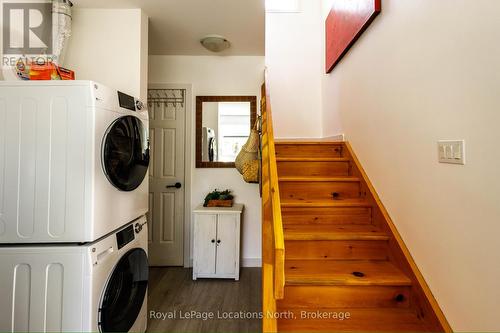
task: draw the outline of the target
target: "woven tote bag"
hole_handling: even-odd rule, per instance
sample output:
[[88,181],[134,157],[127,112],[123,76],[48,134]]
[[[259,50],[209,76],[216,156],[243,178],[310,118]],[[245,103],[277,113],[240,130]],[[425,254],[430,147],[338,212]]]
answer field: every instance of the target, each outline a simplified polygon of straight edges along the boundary
[[259,170],[260,164],[259,160],[251,160],[253,161],[246,162],[243,167],[243,178],[245,182],[250,183],[258,183],[259,181]]
[[241,151],[238,154],[235,160],[235,166],[239,173],[243,175],[243,167],[245,163],[254,160],[258,160],[259,138],[259,134],[257,130],[257,121],[251,131],[250,135],[246,143],[242,147]]

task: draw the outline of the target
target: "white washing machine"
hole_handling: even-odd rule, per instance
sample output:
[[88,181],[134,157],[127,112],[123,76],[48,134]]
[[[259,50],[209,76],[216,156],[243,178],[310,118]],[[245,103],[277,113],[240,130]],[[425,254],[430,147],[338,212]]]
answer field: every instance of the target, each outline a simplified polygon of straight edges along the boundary
[[142,217],[118,231],[96,242],[81,246],[73,245],[48,245],[4,246],[0,247],[0,308],[0,332],[144,332],[147,324],[147,289],[148,283],[147,236],[146,218]]
[[92,242],[144,214],[148,211],[148,171],[149,155],[148,112],[142,108],[142,103],[133,97],[91,81],[30,81],[26,82],[0,82],[0,243],[14,244],[51,242],[55,243]]

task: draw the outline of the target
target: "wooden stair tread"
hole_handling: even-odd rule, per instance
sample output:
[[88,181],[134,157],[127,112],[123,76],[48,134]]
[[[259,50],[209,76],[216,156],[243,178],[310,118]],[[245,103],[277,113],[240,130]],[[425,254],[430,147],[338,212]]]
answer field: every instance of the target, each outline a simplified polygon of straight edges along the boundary
[[[407,286],[411,285],[411,280],[401,271],[388,261],[341,260],[332,260],[328,261],[322,260],[287,260],[285,263],[285,284],[290,285],[370,285]],[[354,272],[364,273],[362,277],[355,276]]]
[[349,198],[351,199],[329,200],[297,200],[289,199],[281,201],[281,206],[284,207],[371,207],[372,205],[367,201],[363,199],[357,199]]
[[358,225],[354,224],[350,225],[326,225],[304,224],[292,224],[284,226],[284,232],[285,240],[382,240],[384,241],[389,239],[388,235],[373,225]]
[[283,177],[278,177],[279,182],[361,182],[360,178],[356,177],[329,177],[307,176],[302,176],[298,177],[290,176],[281,176]]
[[306,314],[318,313],[316,312],[331,314],[330,317],[334,317],[334,314],[349,313],[349,319],[340,320],[337,318],[326,318],[317,319],[302,317],[301,312],[305,309],[288,309],[280,308],[279,311],[289,311],[294,314],[296,319],[291,319],[283,318],[278,320],[279,331],[288,332],[371,332],[432,332],[433,330],[428,327],[423,318],[420,318],[414,310],[406,308],[335,308],[325,309],[317,308],[306,310]]
[[349,158],[337,157],[317,157],[319,158],[311,157],[276,157],[276,161],[279,162],[350,162]]
[[300,139],[275,139],[274,141],[275,145],[336,145],[343,146],[343,141],[339,140],[335,140],[315,139],[306,139],[308,140]]

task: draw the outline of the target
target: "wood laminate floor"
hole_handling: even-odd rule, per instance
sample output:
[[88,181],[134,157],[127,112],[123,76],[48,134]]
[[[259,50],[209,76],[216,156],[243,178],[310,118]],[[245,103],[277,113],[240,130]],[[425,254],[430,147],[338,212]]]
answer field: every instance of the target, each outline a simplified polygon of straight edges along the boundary
[[[150,268],[150,279],[148,299],[148,332],[261,332],[261,319],[257,318],[261,310],[261,268],[241,268],[240,281],[217,279],[204,279],[192,280],[192,270],[179,267],[157,268]],[[243,316],[252,319],[243,319],[220,318],[224,316]],[[197,318],[188,318],[189,314],[197,316],[205,315],[207,319]],[[211,314],[214,318],[208,318]]]

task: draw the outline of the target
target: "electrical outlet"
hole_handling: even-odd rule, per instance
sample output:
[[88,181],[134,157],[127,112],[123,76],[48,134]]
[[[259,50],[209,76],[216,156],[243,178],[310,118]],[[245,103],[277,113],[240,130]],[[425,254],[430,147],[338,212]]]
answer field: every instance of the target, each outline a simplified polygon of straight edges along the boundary
[[463,165],[465,164],[465,140],[439,140],[438,143],[438,159],[440,163],[460,164]]

